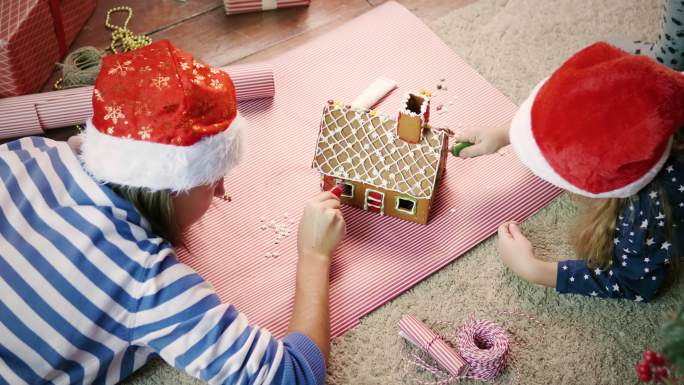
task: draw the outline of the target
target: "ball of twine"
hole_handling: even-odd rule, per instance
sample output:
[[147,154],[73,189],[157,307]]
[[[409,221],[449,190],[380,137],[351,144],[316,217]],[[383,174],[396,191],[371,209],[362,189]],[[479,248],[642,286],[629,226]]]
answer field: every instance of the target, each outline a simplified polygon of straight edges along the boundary
[[495,322],[488,320],[470,320],[461,327],[457,333],[457,344],[459,352],[464,360],[468,363],[469,367],[467,377],[485,381],[492,381],[501,373],[506,364],[507,353],[509,349],[508,337],[504,328]]
[[65,58],[64,63],[58,64],[62,72],[62,78],[57,88],[62,88],[62,89],[79,87],[94,84],[100,70],[101,62],[104,52],[94,47],[87,46],[76,49]]

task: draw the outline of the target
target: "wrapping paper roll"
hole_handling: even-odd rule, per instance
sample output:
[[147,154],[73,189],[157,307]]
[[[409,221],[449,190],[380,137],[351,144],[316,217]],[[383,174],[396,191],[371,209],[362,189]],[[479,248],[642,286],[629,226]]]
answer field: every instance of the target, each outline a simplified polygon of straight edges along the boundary
[[[31,135],[41,134],[46,130],[82,123],[92,115],[92,86],[0,99],[0,139]],[[275,92],[273,70],[269,64],[249,64],[230,66],[222,68],[230,75],[234,83],[238,101],[243,101],[273,97]]]
[[225,13],[228,15],[252,12],[257,12],[297,6],[307,6],[310,4],[310,0],[224,0]]
[[433,358],[452,375],[459,377],[464,375],[468,368],[467,364],[460,355],[427,326],[412,315],[404,315],[399,322],[399,335],[407,340],[419,349],[424,351]]

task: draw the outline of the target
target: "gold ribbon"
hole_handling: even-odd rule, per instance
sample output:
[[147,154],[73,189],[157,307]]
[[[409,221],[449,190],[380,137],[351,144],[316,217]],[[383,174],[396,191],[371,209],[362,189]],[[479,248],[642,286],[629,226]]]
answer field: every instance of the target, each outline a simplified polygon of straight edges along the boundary
[[[132,7],[120,6],[108,10],[106,17],[105,26],[113,31],[112,34],[112,41],[110,47],[114,53],[125,52],[146,46],[152,43],[152,39],[144,34],[136,35],[128,28],[128,24],[133,14]],[[122,26],[115,26],[110,23],[110,18],[112,14],[117,12],[127,12],[128,14]]]

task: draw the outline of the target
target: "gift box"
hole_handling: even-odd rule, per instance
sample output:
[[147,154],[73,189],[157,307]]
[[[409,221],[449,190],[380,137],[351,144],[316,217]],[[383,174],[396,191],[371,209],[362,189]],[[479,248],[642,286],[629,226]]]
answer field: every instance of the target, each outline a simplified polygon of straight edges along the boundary
[[311,0],[224,0],[224,5],[226,14],[229,15],[242,13],[263,11],[298,6],[308,6]]
[[21,95],[38,91],[51,75],[57,62],[61,61],[70,45],[95,8],[97,0],[1,0],[0,5],[0,97]]

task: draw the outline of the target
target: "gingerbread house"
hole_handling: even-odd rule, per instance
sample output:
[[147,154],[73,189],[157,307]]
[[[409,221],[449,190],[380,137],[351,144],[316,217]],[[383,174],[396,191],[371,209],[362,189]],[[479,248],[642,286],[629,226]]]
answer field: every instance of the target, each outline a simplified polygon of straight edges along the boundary
[[323,110],[313,167],[321,173],[322,189],[330,189],[341,182],[345,183],[341,199],[343,203],[382,215],[386,215],[426,225],[440,179],[445,171],[448,141],[444,132],[431,129],[429,125],[429,93],[407,93],[395,120],[371,110],[329,101]]

